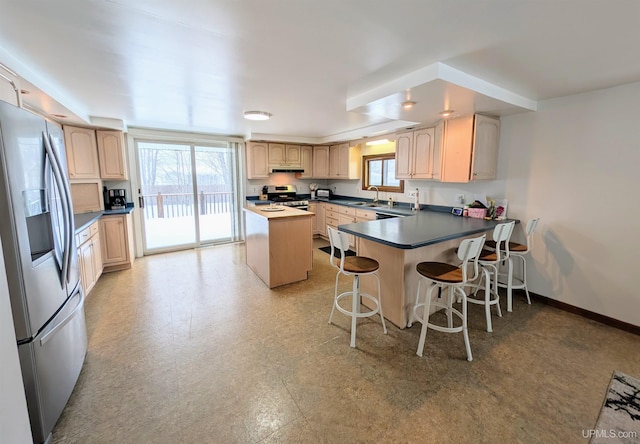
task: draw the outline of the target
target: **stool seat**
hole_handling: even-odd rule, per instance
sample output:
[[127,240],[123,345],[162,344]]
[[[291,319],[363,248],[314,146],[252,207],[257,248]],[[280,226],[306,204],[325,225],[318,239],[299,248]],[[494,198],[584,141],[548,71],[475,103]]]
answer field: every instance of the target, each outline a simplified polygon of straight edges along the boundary
[[[344,260],[344,271],[351,273],[370,273],[375,271],[379,269],[379,263],[375,260],[371,258],[360,256],[347,256]],[[338,268],[340,265],[340,260],[334,259],[334,263]]]
[[494,262],[498,260],[498,256],[496,251],[495,250],[491,250],[483,249],[481,253],[480,254],[479,260],[485,261],[489,261]]
[[452,264],[437,262],[420,262],[416,267],[418,273],[426,278],[443,282],[452,283],[459,283],[463,281],[462,269]]

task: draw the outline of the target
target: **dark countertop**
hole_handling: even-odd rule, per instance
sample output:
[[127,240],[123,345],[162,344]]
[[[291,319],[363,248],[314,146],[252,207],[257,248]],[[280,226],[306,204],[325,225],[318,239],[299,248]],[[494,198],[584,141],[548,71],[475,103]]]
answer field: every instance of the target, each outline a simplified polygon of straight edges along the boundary
[[450,213],[428,210],[421,210],[411,217],[403,217],[340,225],[338,229],[350,234],[397,248],[402,249],[413,249],[449,240],[482,233],[490,230],[498,224],[507,221],[487,220],[456,216]]
[[95,212],[83,213],[74,214],[75,234],[83,230],[89,226],[94,222],[104,215],[105,216],[112,215],[127,214],[132,212],[135,207],[131,206],[126,208],[117,210],[107,210]]

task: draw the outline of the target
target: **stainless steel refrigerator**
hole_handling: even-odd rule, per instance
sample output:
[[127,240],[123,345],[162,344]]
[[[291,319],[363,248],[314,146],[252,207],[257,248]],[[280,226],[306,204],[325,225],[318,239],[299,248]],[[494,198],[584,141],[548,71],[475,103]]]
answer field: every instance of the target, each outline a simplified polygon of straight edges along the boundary
[[0,101],[0,237],[2,241],[13,317],[29,415],[34,442],[41,443],[50,440],[52,431],[75,386],[86,355],[87,341],[84,313],[84,294],[80,284],[75,241],[73,211],[67,175],[63,133],[58,126],[25,110]]

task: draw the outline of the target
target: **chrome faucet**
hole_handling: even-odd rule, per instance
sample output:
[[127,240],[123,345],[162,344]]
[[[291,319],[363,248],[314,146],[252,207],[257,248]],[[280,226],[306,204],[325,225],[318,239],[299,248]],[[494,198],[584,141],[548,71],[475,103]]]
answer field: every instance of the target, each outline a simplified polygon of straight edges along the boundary
[[378,204],[379,198],[378,200],[379,195],[378,197],[379,190],[377,186],[370,186],[366,189],[369,190],[375,189],[376,193],[375,199],[373,201],[374,204]]

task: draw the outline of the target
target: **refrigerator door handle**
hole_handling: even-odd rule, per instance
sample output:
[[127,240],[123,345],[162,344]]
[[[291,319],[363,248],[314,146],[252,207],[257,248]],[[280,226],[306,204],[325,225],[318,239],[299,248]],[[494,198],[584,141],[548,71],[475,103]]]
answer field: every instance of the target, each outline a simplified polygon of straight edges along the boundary
[[53,338],[58,331],[64,327],[67,323],[71,321],[78,311],[82,309],[85,301],[85,297],[81,289],[80,289],[77,294],[79,297],[78,302],[75,308],[60,322],[56,325],[44,335],[40,340],[40,345],[43,346],[51,339]]
[[67,249],[69,253],[67,256],[68,260],[66,280],[69,284],[71,279],[72,257],[74,253],[73,248],[74,231],[75,231],[73,215],[72,198],[69,183],[64,174],[64,169],[62,160],[60,158],[60,151],[58,150],[53,136],[49,133],[49,138],[53,153],[56,157],[64,192],[65,198],[67,203],[66,207],[67,207],[66,213],[68,218]]
[[70,223],[69,204],[65,186],[64,185],[65,181],[62,175],[59,161],[46,134],[43,131],[43,137],[45,150],[49,158],[57,188],[59,191],[63,208],[64,226],[64,245],[62,271],[63,281],[67,282],[69,281],[71,261],[70,253],[70,247],[72,240],[70,237],[69,228]]

